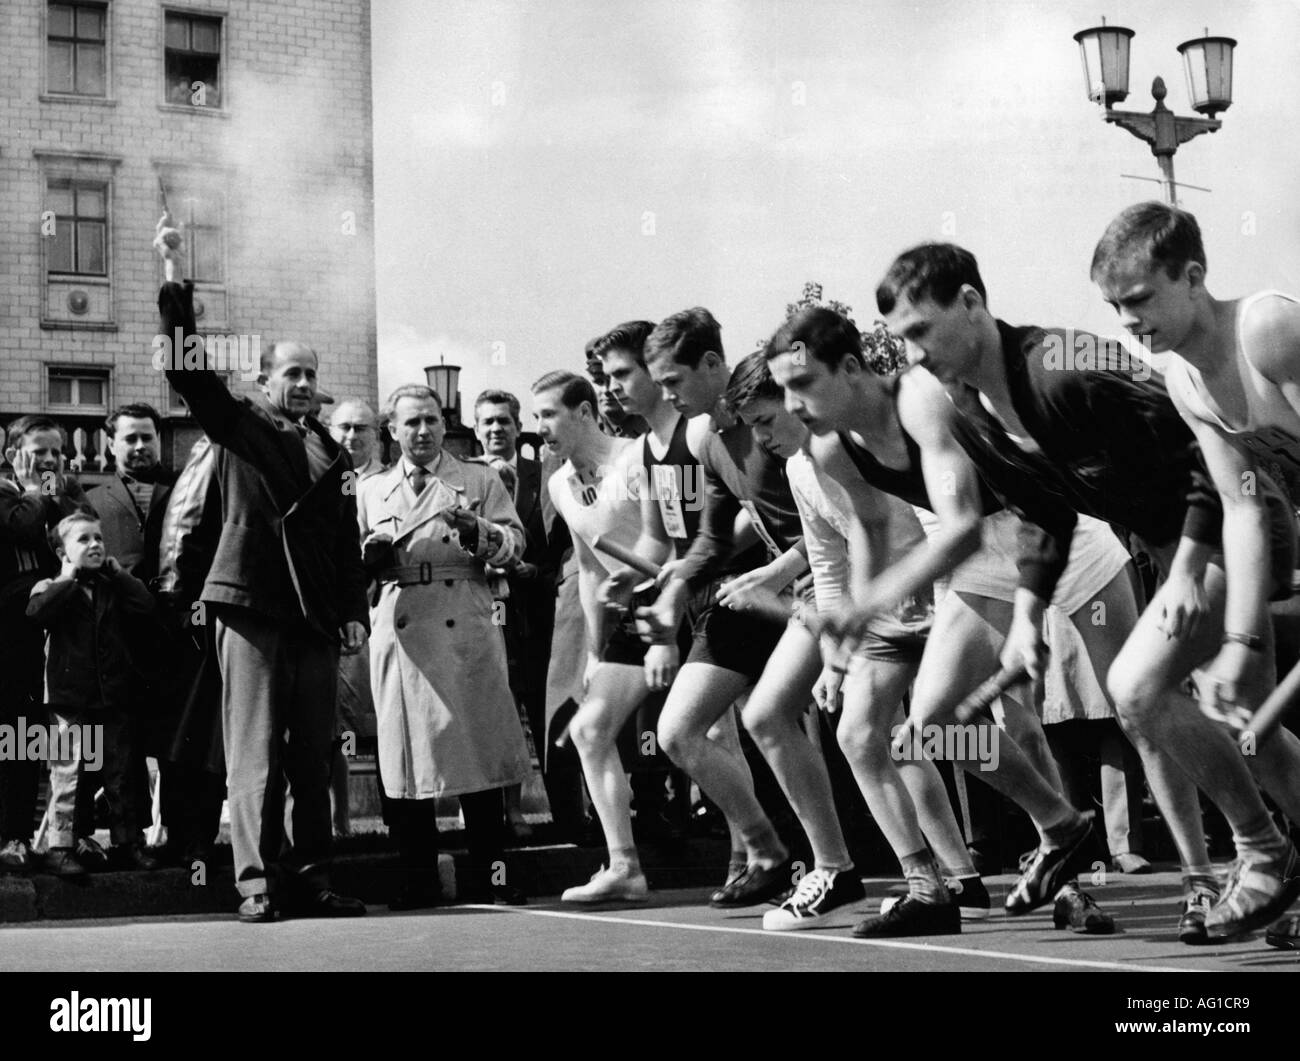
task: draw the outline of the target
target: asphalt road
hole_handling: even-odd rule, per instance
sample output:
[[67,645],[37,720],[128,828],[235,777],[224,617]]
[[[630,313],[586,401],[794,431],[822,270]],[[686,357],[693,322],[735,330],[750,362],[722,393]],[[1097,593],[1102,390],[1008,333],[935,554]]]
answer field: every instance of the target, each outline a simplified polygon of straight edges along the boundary
[[[761,930],[762,908],[727,912],[708,909],[704,890],[654,893],[651,905],[579,910],[541,899],[524,908],[456,907],[398,914],[373,906],[366,918],[340,921],[302,920],[256,926],[239,924],[232,916],[215,916],[48,922],[0,927],[0,971],[187,971],[191,970],[352,971],[586,970],[745,971],[1206,971],[1271,972],[1300,971],[1300,953],[1270,949],[1260,936],[1228,946],[1193,948],[1178,943],[1174,929],[1178,914],[1178,874],[1164,873],[1139,878],[1114,878],[1090,891],[1119,920],[1122,931],[1111,937],[1085,937],[1053,929],[1049,909],[1014,920],[997,913],[986,922],[965,926],[962,935],[903,940],[858,941],[848,933],[855,920],[876,909],[894,880],[868,881],[868,901],[815,931],[772,933]],[[1013,878],[987,878],[996,908]]]

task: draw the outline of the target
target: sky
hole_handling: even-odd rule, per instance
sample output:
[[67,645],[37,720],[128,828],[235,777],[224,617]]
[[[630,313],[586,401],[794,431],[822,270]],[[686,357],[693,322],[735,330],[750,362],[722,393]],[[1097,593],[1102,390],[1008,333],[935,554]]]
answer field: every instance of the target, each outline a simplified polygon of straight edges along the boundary
[[774,330],[809,279],[852,308],[860,327],[875,320],[874,287],[896,253],[926,239],[959,242],[978,257],[994,313],[1014,323],[1074,326],[1114,335],[1114,316],[1087,278],[1092,249],[1109,220],[1129,203],[1161,196],[1160,185],[1121,176],[1159,174],[1147,144],[1102,120],[1102,109],[1088,100],[1075,32],[1105,21],[1134,29],[1128,110],[1149,112],[1151,79],[1164,76],[1174,112],[1192,115],[1179,43],[1208,32],[1237,39],[1233,102],[1219,131],[1184,143],[1175,157],[1176,179],[1212,190],[1179,192],[1205,233],[1211,291],[1222,298],[1270,287],[1300,293],[1299,0],[1086,0],[932,0],[910,3],[879,0],[372,0],[380,397],[441,359],[460,366],[464,405],[484,386],[503,386],[526,400],[530,383],[551,368],[583,369],[583,343],[626,319],[656,319],[694,305],[708,306],[720,322],[728,359],[734,363]]

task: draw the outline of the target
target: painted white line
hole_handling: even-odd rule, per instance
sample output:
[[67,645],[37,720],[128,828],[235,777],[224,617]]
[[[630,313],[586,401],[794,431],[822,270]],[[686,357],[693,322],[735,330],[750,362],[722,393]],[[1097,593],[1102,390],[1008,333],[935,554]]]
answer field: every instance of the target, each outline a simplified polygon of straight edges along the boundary
[[461,909],[474,909],[519,915],[698,931],[742,935],[752,935],[770,939],[809,940],[859,946],[866,946],[983,958],[996,958],[1035,964],[1126,971],[1173,972],[1195,972],[1199,970],[1182,967],[1150,966],[1141,964],[1019,954],[1010,952],[888,940],[873,940],[806,932],[776,932],[730,926],[704,925],[614,916],[487,905],[468,904]]

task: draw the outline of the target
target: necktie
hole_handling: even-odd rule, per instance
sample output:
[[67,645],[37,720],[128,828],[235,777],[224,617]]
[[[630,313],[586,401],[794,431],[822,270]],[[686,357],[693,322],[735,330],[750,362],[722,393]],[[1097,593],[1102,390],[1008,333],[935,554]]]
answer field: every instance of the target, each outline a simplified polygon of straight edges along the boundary
[[416,466],[412,471],[410,477],[412,486],[417,497],[424,491],[430,477],[430,472],[425,468],[421,466]]

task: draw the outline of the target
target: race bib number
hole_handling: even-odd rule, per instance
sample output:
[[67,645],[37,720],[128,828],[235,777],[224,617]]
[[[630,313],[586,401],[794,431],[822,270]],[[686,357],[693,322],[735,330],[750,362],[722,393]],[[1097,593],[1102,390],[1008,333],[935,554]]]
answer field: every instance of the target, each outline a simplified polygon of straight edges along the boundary
[[682,506],[682,492],[675,465],[652,465],[652,473],[654,496],[658,504],[665,530],[669,537],[683,540],[687,538],[687,529]]
[[569,478],[569,487],[576,501],[584,508],[588,508],[596,503],[599,491],[599,483],[585,483],[574,473]]

